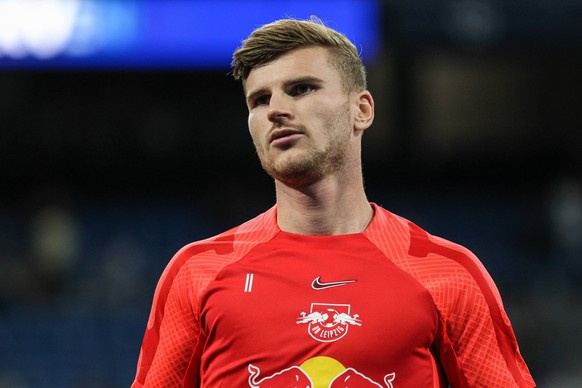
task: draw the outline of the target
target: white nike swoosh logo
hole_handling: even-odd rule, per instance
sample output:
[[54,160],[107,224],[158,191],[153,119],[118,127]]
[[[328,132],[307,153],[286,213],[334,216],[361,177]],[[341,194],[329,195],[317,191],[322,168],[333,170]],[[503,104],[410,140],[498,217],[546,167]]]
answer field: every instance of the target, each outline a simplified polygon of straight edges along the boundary
[[322,282],[318,276],[312,283],[312,288],[316,290],[320,290],[334,287],[343,286],[352,283],[356,282],[356,280],[349,280],[330,282]]

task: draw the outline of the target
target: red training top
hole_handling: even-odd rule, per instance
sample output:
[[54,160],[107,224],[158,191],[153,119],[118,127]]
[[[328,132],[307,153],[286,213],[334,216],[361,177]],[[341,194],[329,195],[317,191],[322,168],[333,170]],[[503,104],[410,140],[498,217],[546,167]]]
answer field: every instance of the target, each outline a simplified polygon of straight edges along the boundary
[[478,259],[465,248],[433,236],[406,220],[372,203],[376,214],[364,233],[330,236],[298,235],[281,231],[276,224],[276,207],[237,227],[215,237],[188,245],[178,252],[166,268],[157,287],[141,350],[134,387],[447,387],[531,387],[535,384],[520,354],[516,340],[496,286]]

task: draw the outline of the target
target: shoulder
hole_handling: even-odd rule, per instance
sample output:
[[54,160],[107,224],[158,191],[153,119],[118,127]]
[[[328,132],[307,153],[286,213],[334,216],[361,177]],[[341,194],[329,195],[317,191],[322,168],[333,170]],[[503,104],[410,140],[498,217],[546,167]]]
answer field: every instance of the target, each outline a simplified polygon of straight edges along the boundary
[[395,214],[379,206],[375,205],[375,218],[369,229],[364,233],[377,244],[388,245],[399,245],[401,251],[403,256],[424,257],[434,254],[439,255],[444,259],[458,259],[462,256],[469,256],[473,260],[477,258],[466,248],[458,244],[437,236],[433,235],[404,217]]
[[431,292],[434,298],[442,302],[442,295],[461,297],[474,296],[485,297],[490,304],[500,302],[500,297],[494,282],[484,266],[477,256],[467,248],[459,244],[431,234],[422,228],[410,221],[377,206],[376,214],[379,218],[369,237],[386,255],[395,264],[415,279]]
[[[152,311],[163,311],[168,300],[177,301],[179,306],[196,306],[198,300],[205,289],[216,277],[219,272],[226,266],[235,262],[241,258],[255,246],[272,238],[278,231],[274,217],[274,207],[268,211],[241,225],[210,238],[190,243],[178,251],[169,262],[160,277],[155,290]],[[151,314],[148,325],[152,325],[156,314]],[[191,312],[196,309],[192,307]]]
[[451,337],[456,337],[465,331],[469,326],[491,334],[497,331],[507,330],[510,324],[503,308],[502,298],[494,281],[483,264],[475,254],[465,247],[440,237],[434,236],[410,222],[410,240],[408,260],[415,263],[415,277],[430,293]]
[[477,256],[467,248],[461,245],[440,237],[432,235],[413,223],[409,222],[410,236],[410,241],[408,253],[411,258],[420,261],[426,261],[428,265],[434,267],[434,275],[441,280],[441,285],[466,291],[473,290],[495,300],[500,300],[497,289],[491,277],[485,267]]
[[275,219],[275,207],[248,221],[238,226],[212,237],[187,244],[177,252],[168,264],[159,282],[174,279],[179,276],[194,280],[209,281],[224,267],[235,262],[246,255],[252,248],[273,238],[279,231]]

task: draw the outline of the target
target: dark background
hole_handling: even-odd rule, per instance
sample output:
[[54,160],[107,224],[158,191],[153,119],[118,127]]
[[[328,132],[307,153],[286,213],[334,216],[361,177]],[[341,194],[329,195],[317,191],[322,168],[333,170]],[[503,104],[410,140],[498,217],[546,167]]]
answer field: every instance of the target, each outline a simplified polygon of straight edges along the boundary
[[[0,78],[0,387],[119,387],[131,384],[155,283],[169,259],[184,244],[219,233],[269,208],[274,202],[273,182],[261,170],[246,128],[246,109],[240,85],[224,70],[2,70]],[[539,386],[570,387],[581,386],[582,268],[582,27],[582,6],[576,1],[530,2],[387,1],[382,5],[383,45],[381,55],[368,64],[370,89],[376,100],[376,122],[364,136],[364,172],[369,199],[441,236],[467,246],[480,257],[498,285],[525,358]]]

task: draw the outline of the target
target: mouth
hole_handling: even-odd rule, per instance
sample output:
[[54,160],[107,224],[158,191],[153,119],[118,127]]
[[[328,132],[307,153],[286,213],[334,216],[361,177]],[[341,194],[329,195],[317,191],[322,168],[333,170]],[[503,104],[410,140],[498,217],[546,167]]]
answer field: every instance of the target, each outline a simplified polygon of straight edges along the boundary
[[278,147],[287,145],[291,142],[296,141],[299,137],[303,136],[303,132],[293,129],[287,128],[277,130],[272,133],[269,139],[269,143],[273,146]]

